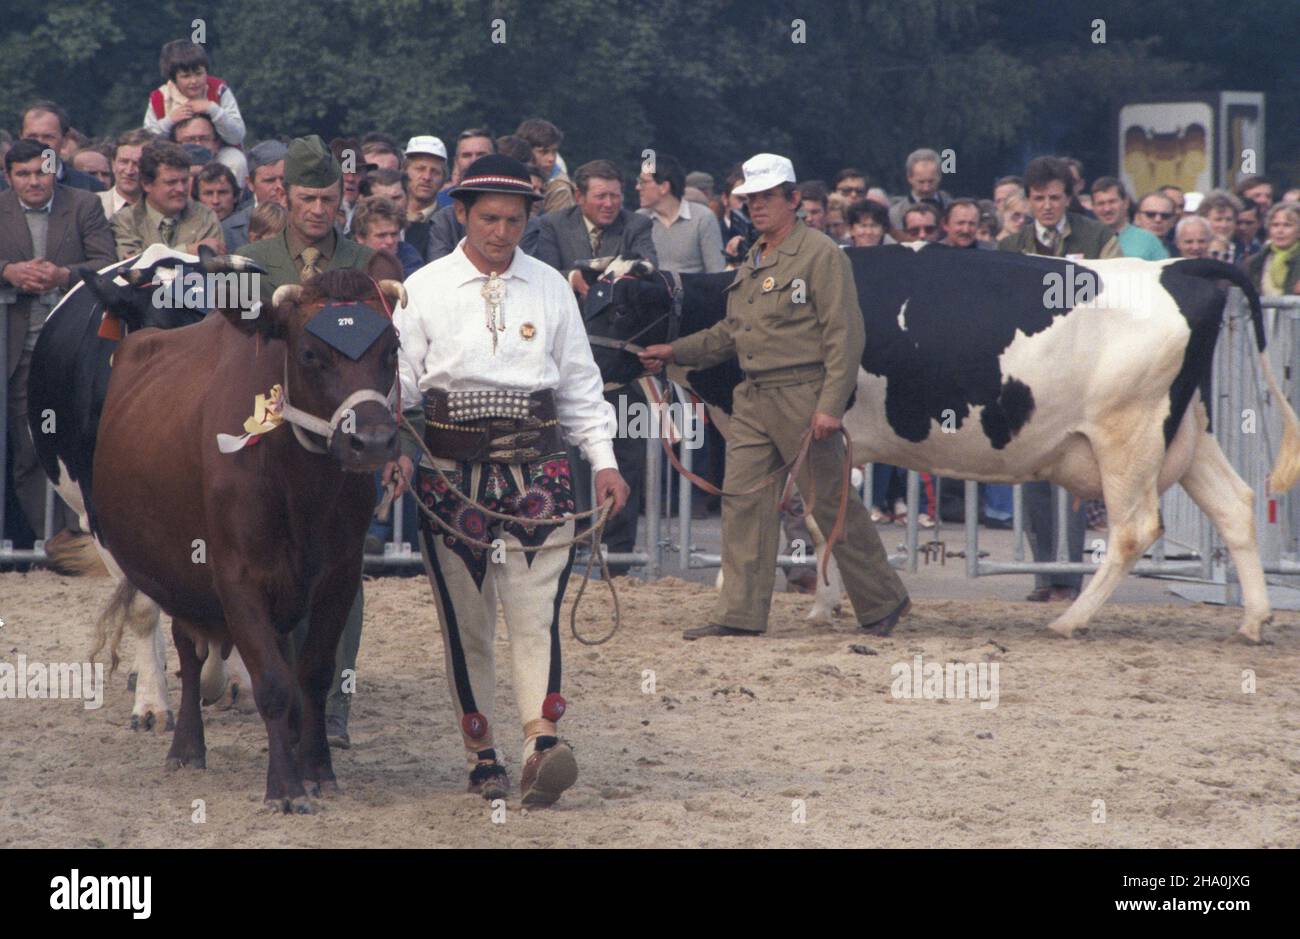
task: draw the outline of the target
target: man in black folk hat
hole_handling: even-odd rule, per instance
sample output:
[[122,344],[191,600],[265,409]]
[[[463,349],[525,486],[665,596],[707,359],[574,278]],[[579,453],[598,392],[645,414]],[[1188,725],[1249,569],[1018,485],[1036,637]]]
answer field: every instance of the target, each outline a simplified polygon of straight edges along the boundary
[[[268,304],[276,288],[286,284],[298,284],[328,270],[347,269],[365,270],[375,252],[338,234],[333,223],[343,195],[341,167],[318,135],[292,140],[284,157],[284,181],[288,202],[288,216],[285,230],[277,236],[241,246],[234,253],[254,259],[266,272],[260,279],[263,301]],[[339,643],[334,682],[326,703],[326,732],[331,746],[346,748],[351,745],[347,729],[362,629],[363,595],[359,589]],[[304,618],[293,631],[293,643],[296,650],[304,643],[310,618]]]
[[[572,548],[546,549],[572,539],[575,525],[532,525],[527,520],[557,517],[575,511],[566,444],[578,447],[594,468],[598,503],[617,511],[627,502],[628,488],[618,471],[611,441],[615,423],[573,294],[562,274],[518,248],[535,195],[523,164],[495,153],[473,162],[451,195],[465,236],[450,254],[426,265],[405,281],[409,300],[393,316],[402,340],[399,364],[403,403],[422,403],[406,412],[423,435],[435,462],[422,457],[415,485],[417,498],[455,534],[422,516],[420,541],[443,633],[451,695],[467,754],[470,791],[490,800],[507,796],[509,779],[494,742],[495,667],[493,658],[498,598],[504,610],[513,658],[513,685],[525,736],[520,795],[525,805],[550,805],[578,778],[572,748],[558,737],[557,723],[567,707],[561,692],[559,610],[574,556]],[[409,479],[422,452],[416,439],[404,436],[401,468]],[[525,519],[506,522],[488,516],[452,492],[434,466],[458,489],[489,510]]]

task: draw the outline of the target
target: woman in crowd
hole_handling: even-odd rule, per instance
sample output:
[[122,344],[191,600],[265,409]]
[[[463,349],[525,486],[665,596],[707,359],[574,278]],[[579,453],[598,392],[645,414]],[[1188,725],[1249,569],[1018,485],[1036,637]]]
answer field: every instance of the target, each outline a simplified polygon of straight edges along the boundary
[[1300,293],[1300,203],[1278,203],[1269,211],[1266,221],[1267,240],[1262,250],[1248,260],[1247,269],[1261,296],[1274,297]]

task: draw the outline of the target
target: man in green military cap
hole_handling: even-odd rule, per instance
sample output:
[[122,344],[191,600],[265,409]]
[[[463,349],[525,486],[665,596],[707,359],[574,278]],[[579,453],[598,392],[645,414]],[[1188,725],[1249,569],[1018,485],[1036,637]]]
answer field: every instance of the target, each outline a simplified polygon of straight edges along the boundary
[[[264,303],[282,285],[300,283],[328,270],[347,269],[365,270],[375,252],[344,237],[333,226],[343,195],[341,166],[317,134],[292,140],[285,157],[284,181],[288,203],[287,225],[280,235],[241,246],[235,253],[255,260],[267,272],[261,278]],[[334,681],[326,705],[326,732],[331,746],[346,748],[350,745],[347,730],[351,693],[362,629],[363,592],[359,589],[339,643]],[[310,619],[304,618],[292,633],[295,652],[300,649],[306,637]],[[345,692],[345,672],[349,678]]]
[[[813,441],[797,481],[801,493],[816,492],[814,516],[823,533],[832,532],[843,475],[844,446],[838,432],[849,398],[854,389],[866,336],[850,262],[830,237],[807,227],[796,215],[801,196],[790,160],[776,154],[759,154],[744,163],[745,182],[732,191],[749,197],[750,218],[760,235],[728,288],[726,318],[711,329],[645,348],[640,359],[651,372],[672,361],[691,368],[706,368],[736,356],[746,378],[736,389],[727,439],[722,525],[723,586],[710,623],[684,631],[684,639],[756,636],[767,630],[779,533],[774,491],[783,480],[764,481],[797,455],[804,431],[811,428]],[[861,500],[848,498],[844,541],[833,550],[859,623],[873,633],[887,635],[911,606],[903,584],[888,562],[886,552]]]
[[261,278],[264,292],[272,293],[281,285],[299,283],[317,274],[336,269],[364,269],[374,251],[344,237],[335,230],[335,219],[342,200],[342,172],[338,162],[318,135],[292,140],[285,157],[284,181],[288,202],[287,225],[280,235],[242,246],[236,253],[256,260],[268,274]]

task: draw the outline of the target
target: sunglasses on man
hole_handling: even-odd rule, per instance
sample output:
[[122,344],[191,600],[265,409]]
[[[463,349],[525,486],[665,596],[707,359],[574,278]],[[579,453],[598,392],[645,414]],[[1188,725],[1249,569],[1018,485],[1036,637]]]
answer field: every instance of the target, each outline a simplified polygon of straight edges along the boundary
[[1148,219],[1155,220],[1155,219],[1168,220],[1173,218],[1176,213],[1170,212],[1165,212],[1146,210],[1142,210],[1138,213]]
[[853,195],[864,196],[867,191],[866,187],[848,186],[840,186],[836,188],[836,192],[842,195],[849,196]]

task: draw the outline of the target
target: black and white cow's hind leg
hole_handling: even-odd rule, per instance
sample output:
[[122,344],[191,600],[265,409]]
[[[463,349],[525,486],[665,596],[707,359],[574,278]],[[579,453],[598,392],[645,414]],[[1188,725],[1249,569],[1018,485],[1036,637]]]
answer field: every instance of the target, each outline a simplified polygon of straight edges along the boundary
[[1242,589],[1244,617],[1237,633],[1250,642],[1260,642],[1262,627],[1273,619],[1256,538],[1253,491],[1231,466],[1214,436],[1203,432],[1199,436],[1191,465],[1179,481],[1188,494],[1212,522],[1229,551]]
[[1160,423],[1136,414],[1118,415],[1112,426],[1118,430],[1099,433],[1092,445],[1100,470],[1109,526],[1107,546],[1102,564],[1079,596],[1064,613],[1048,626],[1052,631],[1068,639],[1076,629],[1085,627],[1097,611],[1120,585],[1136,563],[1161,534],[1157,481],[1165,450]]

